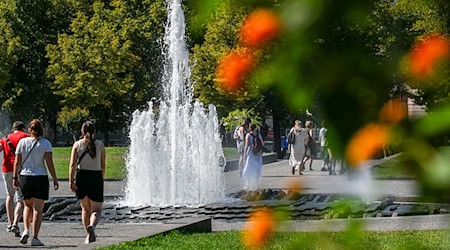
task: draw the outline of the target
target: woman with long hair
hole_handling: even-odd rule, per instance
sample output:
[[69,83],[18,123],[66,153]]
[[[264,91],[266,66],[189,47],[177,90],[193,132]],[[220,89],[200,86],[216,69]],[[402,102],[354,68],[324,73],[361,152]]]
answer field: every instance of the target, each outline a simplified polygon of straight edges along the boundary
[[76,192],[77,198],[79,199],[82,210],[82,221],[87,234],[85,242],[87,244],[96,241],[95,229],[101,217],[102,207],[104,199],[104,182],[103,182],[105,171],[105,148],[103,142],[95,139],[95,126],[90,120],[83,123],[81,130],[82,138],[74,143],[71,154],[69,170],[69,184],[72,192]]
[[25,206],[23,213],[24,229],[19,243],[26,244],[29,237],[30,224],[33,223],[32,229],[33,237],[31,244],[33,246],[41,246],[45,245],[38,239],[38,236],[42,222],[44,203],[49,197],[49,181],[47,173],[47,168],[53,179],[54,190],[57,190],[59,186],[52,158],[52,144],[46,139],[42,138],[44,132],[42,124],[39,119],[33,119],[29,125],[28,130],[31,136],[20,140],[16,150],[16,156],[14,165],[13,180],[13,186],[21,189]]
[[246,181],[246,185],[243,189],[248,189],[249,191],[253,191],[257,189],[259,183],[259,179],[262,174],[262,168],[263,162],[262,155],[262,151],[256,153],[252,150],[254,144],[258,143],[257,141],[258,139],[262,147],[264,143],[262,136],[259,132],[257,128],[256,124],[250,124],[250,132],[246,134],[245,141],[245,163],[243,171],[243,176]]
[[303,175],[302,173],[303,167],[302,163],[304,155],[305,155],[305,145],[304,141],[308,136],[307,132],[302,128],[302,123],[299,119],[294,122],[294,127],[292,128],[291,129],[289,133],[293,133],[295,137],[293,138],[295,138],[293,142],[289,143],[290,152],[289,163],[292,167],[292,175],[294,175],[296,170],[298,170],[299,175]]

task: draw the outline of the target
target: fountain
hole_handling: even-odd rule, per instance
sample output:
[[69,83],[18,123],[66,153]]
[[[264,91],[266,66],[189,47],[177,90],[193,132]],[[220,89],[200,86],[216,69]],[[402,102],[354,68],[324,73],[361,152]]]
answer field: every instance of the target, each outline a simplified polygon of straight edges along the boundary
[[225,188],[223,170],[223,154],[216,110],[213,105],[209,105],[207,110],[198,100],[193,103],[192,96],[193,88],[190,81],[189,59],[185,39],[185,22],[181,4],[181,0],[171,0],[168,4],[168,17],[164,39],[166,60],[163,79],[163,96],[159,108],[155,108],[153,102],[149,102],[148,110],[134,112],[129,134],[130,140],[129,154],[126,162],[128,174],[124,204],[131,206],[141,206],[146,205],[159,206],[182,205],[199,205],[217,202],[225,199]]

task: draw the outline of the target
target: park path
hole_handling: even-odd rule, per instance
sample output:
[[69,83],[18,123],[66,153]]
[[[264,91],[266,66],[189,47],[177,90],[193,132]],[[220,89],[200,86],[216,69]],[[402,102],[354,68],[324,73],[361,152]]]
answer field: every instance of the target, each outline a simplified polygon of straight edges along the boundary
[[[185,225],[189,222],[182,222],[141,224],[107,223],[102,223],[97,227],[98,241],[89,245],[83,245],[84,237],[81,223],[54,223],[44,222],[39,236],[46,246],[41,248],[62,249],[88,249],[115,244],[119,242],[132,240],[169,231]],[[260,182],[260,188],[264,189],[271,188],[278,188],[283,189],[288,188],[292,181],[300,181],[303,188],[302,193],[340,193],[367,194],[367,188],[359,181],[346,175],[329,176],[327,172],[320,172],[322,161],[316,159],[313,164],[314,171],[305,170],[303,176],[292,176],[287,160],[280,161],[264,165],[263,172]],[[434,216],[420,216],[397,218],[373,218],[367,219],[367,230],[399,230],[422,229],[439,229],[448,228],[449,215],[436,215]],[[378,180],[362,179],[363,184],[370,183],[373,190],[378,192],[370,197],[375,199],[377,195],[389,195],[399,197],[414,197],[418,195],[418,189],[414,180]],[[294,221],[286,226],[286,230],[300,231],[337,230],[344,230],[349,220],[328,220],[326,221]],[[0,249],[12,248],[23,249],[30,248],[30,245],[21,245],[13,235],[3,230],[7,223],[0,223]],[[238,171],[225,172],[226,193],[230,194],[241,190],[243,186],[243,181],[238,175]],[[110,196],[122,196],[124,193],[125,181],[107,180],[105,184],[105,195]],[[241,230],[245,222],[212,222],[212,231],[235,230]],[[75,197],[69,190],[67,181],[60,181],[60,190],[51,192],[51,196],[60,196]],[[0,195],[5,195],[4,190],[0,190]],[[376,160],[371,164],[377,164]],[[4,188],[3,182],[0,187]]]

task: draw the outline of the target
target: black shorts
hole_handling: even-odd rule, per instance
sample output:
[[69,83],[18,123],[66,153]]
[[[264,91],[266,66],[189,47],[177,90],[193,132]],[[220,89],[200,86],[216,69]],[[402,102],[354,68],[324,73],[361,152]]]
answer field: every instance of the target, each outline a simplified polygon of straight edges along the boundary
[[77,170],[76,178],[76,182],[77,190],[76,195],[78,199],[82,199],[86,196],[93,201],[100,202],[104,202],[104,184],[102,175],[102,171],[81,170]]
[[48,200],[49,196],[49,181],[48,176],[36,176],[20,175],[20,186],[24,200],[35,198],[44,200]]

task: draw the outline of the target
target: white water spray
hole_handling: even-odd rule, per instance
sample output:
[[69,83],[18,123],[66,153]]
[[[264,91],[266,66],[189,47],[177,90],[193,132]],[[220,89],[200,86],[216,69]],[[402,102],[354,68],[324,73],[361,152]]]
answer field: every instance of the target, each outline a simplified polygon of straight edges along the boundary
[[153,103],[149,102],[148,111],[134,111],[129,135],[131,143],[127,163],[128,177],[126,191],[125,204],[131,206],[152,205],[156,206],[175,205],[197,205],[217,202],[225,199],[225,189],[223,169],[223,154],[216,110],[213,105],[208,105],[208,112],[199,101],[192,104],[192,87],[190,80],[189,58],[185,40],[185,22],[180,0],[171,0],[168,7],[168,19],[165,33],[166,63],[164,68],[165,74],[163,78],[164,92],[160,108],[155,108]]

